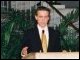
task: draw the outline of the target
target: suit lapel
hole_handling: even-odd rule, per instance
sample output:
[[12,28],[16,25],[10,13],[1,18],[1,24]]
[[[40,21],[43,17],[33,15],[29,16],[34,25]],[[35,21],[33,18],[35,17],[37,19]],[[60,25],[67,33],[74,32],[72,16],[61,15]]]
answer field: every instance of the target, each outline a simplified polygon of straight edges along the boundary
[[42,46],[41,41],[39,34],[39,31],[36,25],[34,32],[35,30],[35,34],[36,40],[38,41],[37,45],[38,43],[41,51],[42,50]]
[[48,26],[49,36],[48,47],[47,51],[50,51],[48,50],[53,47],[50,47],[54,44],[53,39],[54,39],[53,32]]

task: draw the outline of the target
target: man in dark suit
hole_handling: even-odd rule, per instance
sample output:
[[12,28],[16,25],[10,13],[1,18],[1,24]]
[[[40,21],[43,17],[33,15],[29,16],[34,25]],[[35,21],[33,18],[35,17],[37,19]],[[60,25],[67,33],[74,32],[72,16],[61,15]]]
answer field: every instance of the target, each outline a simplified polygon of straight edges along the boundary
[[28,30],[25,32],[23,41],[21,54],[23,57],[27,55],[27,53],[34,52],[41,52],[39,51],[43,52],[42,44],[41,39],[42,30],[44,30],[45,36],[46,34],[46,38],[47,44],[46,42],[47,46],[47,52],[57,52],[61,51],[61,49],[60,45],[61,47],[60,42],[59,35],[58,31],[56,31],[53,29],[49,27],[48,26],[48,22],[50,18],[50,10],[47,8],[42,6],[38,8],[37,9],[35,13],[35,18],[37,22],[37,23],[36,27],[33,28]]

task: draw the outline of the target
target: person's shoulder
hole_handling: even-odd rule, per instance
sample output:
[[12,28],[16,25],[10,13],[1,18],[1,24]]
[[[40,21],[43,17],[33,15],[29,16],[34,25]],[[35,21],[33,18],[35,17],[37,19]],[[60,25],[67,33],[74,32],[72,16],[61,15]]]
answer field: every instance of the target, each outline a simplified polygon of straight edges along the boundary
[[24,31],[27,33],[30,32],[33,32],[35,28],[33,27],[31,28],[30,28]]
[[33,32],[37,31],[37,27],[35,25],[34,27],[27,29],[23,32],[28,33],[35,33]]
[[28,37],[29,36],[33,34],[34,32],[34,28],[31,28],[24,30],[23,35]]
[[48,27],[50,31],[55,32],[55,29],[52,27]]
[[53,28],[55,27],[49,27],[50,32],[58,34],[60,34],[60,31],[56,29]]

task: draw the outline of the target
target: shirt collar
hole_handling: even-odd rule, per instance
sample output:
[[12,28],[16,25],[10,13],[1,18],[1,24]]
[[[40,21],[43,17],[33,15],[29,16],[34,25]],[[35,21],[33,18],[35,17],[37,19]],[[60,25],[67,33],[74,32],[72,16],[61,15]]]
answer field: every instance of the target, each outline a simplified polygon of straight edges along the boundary
[[44,31],[48,30],[48,26],[47,25],[43,28],[41,28],[41,27],[38,23],[37,25],[38,29],[42,31],[43,29]]

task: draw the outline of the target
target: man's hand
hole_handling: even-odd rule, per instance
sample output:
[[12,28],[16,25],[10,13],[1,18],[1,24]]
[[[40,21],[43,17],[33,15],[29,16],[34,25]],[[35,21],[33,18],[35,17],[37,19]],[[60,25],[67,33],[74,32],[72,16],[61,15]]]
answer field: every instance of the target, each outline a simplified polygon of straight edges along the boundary
[[24,47],[21,52],[22,59],[25,59],[27,56],[27,51],[28,47]]

